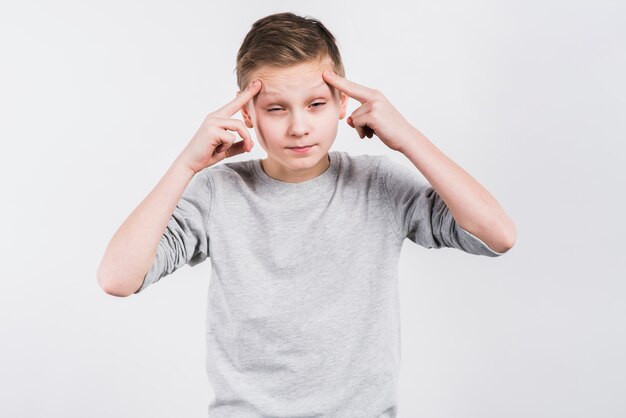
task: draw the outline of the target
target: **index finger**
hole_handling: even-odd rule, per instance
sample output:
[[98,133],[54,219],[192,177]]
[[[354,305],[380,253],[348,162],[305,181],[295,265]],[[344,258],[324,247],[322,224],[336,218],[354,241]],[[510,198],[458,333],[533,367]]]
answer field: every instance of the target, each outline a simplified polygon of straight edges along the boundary
[[223,117],[230,117],[236,113],[249,101],[261,90],[262,84],[260,80],[254,80],[234,99],[213,113]]
[[324,80],[329,84],[362,103],[364,103],[370,100],[372,96],[373,90],[369,88],[350,81],[344,78],[332,71],[328,70],[322,73]]

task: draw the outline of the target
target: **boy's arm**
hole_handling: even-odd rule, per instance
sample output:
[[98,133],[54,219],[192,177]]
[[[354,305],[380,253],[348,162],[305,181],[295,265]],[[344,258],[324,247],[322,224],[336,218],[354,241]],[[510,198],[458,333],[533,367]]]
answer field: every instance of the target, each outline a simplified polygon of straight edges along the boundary
[[[128,296],[141,290],[187,263],[192,267],[208,257],[208,237],[205,229],[209,215],[206,207],[212,197],[208,192],[211,182],[208,173],[203,170],[227,158],[251,151],[254,144],[243,122],[231,117],[250,101],[261,89],[263,83],[253,80],[244,91],[238,92],[237,97],[206,117],[194,136],[151,192],[129,216],[114,235],[106,250],[97,272],[97,278],[100,285],[107,293],[117,296]],[[235,143],[236,137],[230,131],[236,131],[243,140]]]
[[329,70],[322,73],[323,79],[329,84],[362,103],[347,119],[347,123],[357,130],[361,138],[377,135],[383,143],[392,149],[402,152],[426,178],[445,203],[458,226],[486,243],[492,249],[502,253],[513,247],[516,237],[515,226],[493,197],[472,177],[443,153],[401,115],[380,91],[357,84]]
[[400,150],[424,176],[445,202],[457,224],[479,238],[496,251],[502,253],[507,251],[514,245],[516,238],[516,229],[514,223],[503,210],[491,194],[478,182],[462,168],[449,158],[420,132],[414,128],[413,136],[402,142],[404,145]]
[[159,182],[148,195],[128,217],[113,236],[105,252],[97,271],[97,281],[106,293],[116,296],[128,296],[132,294],[142,285],[144,277],[154,262],[158,245],[160,241],[177,204],[195,173],[192,169],[177,158]]

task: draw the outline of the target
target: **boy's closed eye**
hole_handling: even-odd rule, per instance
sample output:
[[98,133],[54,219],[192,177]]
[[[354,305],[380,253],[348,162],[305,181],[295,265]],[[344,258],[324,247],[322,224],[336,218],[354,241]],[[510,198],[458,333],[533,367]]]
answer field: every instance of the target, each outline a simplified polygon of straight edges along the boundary
[[[311,106],[316,107],[321,107],[327,103],[325,102],[317,102],[312,104],[311,105]],[[283,108],[279,107],[274,107],[266,110],[268,110],[268,112],[284,110]]]

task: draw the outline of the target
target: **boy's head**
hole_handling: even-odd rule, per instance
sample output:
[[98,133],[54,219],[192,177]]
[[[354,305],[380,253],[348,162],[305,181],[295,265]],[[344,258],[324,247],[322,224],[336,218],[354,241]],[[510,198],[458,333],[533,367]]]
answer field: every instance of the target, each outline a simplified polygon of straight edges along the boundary
[[[328,151],[335,139],[339,120],[345,116],[348,96],[326,83],[322,77],[322,72],[329,68],[339,75],[345,76],[340,54],[333,35],[318,20],[298,16],[291,13],[280,13],[265,17],[255,22],[243,41],[237,56],[237,83],[241,92],[256,78],[262,82],[261,90],[241,111],[246,127],[255,129],[260,144],[269,155],[264,162],[264,169],[286,181],[302,181],[320,174],[328,167]],[[313,145],[306,153],[298,153],[289,147]]]

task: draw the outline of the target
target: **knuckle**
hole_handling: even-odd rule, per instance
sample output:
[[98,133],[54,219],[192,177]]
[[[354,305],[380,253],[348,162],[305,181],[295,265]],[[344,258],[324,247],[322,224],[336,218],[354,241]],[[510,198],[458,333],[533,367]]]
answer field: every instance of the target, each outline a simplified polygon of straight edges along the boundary
[[215,116],[210,116],[206,118],[205,119],[203,124],[207,127],[210,128],[214,128],[217,124],[217,120]]

